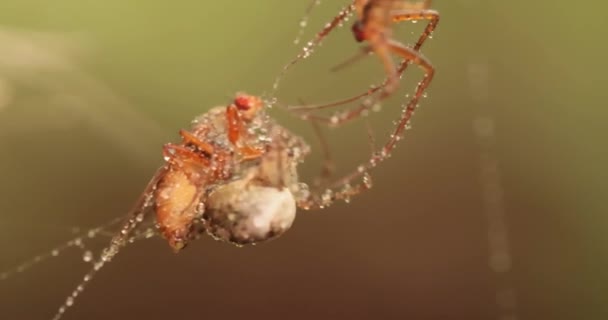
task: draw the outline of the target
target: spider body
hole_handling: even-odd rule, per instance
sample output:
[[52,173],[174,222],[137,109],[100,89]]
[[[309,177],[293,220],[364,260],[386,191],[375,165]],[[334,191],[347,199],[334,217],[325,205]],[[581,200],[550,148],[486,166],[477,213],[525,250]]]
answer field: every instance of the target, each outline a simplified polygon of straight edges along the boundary
[[264,113],[262,99],[240,93],[230,105],[213,109],[194,120],[190,131],[180,130],[182,141],[178,144],[168,143],[162,149],[167,163],[156,175],[151,193],[159,231],[175,251],[179,251],[193,238],[204,230],[214,237],[238,244],[245,244],[268,240],[281,234],[289,228],[295,216],[295,200],[289,189],[297,178],[293,159],[276,152],[282,152],[277,141],[290,140],[302,149],[307,148],[303,142],[270,120]]

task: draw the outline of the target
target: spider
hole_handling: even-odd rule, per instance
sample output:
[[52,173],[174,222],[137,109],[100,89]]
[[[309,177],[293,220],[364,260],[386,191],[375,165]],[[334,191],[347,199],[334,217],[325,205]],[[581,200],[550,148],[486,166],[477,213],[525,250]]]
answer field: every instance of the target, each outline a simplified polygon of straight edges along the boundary
[[[344,66],[358,58],[373,53],[380,58],[387,77],[382,84],[374,86],[360,94],[322,105],[286,106],[288,110],[297,114],[300,118],[333,127],[337,127],[354,120],[365,114],[376,104],[393,94],[398,87],[400,78],[411,62],[421,68],[425,74],[423,79],[419,82],[412,97],[404,106],[403,112],[389,138],[379,152],[374,152],[368,163],[359,166],[357,170],[334,183],[334,186],[344,185],[357,176],[363,174],[388,157],[407,128],[420,100],[424,95],[434,76],[435,70],[430,61],[419,52],[426,39],[430,38],[439,21],[439,12],[430,9],[431,0],[416,2],[401,0],[353,0],[351,4],[344,8],[317,34],[313,40],[308,42],[297,56],[285,66],[275,81],[273,88],[277,90],[281,79],[292,66],[311,55],[315,48],[337,27],[347,20],[352,13],[356,12],[356,19],[351,29],[356,41],[366,43],[360,54],[338,67]],[[429,22],[413,47],[406,46],[392,38],[392,24],[404,21],[417,21],[425,19]],[[355,108],[339,112],[331,116],[318,115],[314,111],[340,106],[366,97],[371,97]],[[301,21],[307,21],[309,12],[320,1],[314,0],[308,9],[305,18]],[[396,67],[390,55],[393,54],[403,59]]]
[[[379,96],[375,100],[365,103],[367,108],[391,95],[398,88],[400,78],[410,62],[416,64],[425,72],[425,76],[416,89],[416,95],[422,94],[430,84],[434,75],[434,68],[429,60],[419,52],[425,41],[431,36],[439,21],[439,12],[430,9],[432,0],[424,0],[420,2],[413,2],[405,0],[354,0],[351,4],[339,12],[316,36],[313,40],[308,42],[297,56],[285,66],[275,81],[274,90],[278,88],[281,79],[292,66],[301,60],[310,56],[314,50],[336,27],[341,25],[355,10],[357,18],[351,29],[356,42],[366,42],[367,44],[356,58],[372,53],[378,56],[384,67],[387,77],[384,83],[371,89],[360,95],[322,106],[308,106],[296,108],[302,110],[311,110],[339,105],[356,100],[362,97],[371,95],[382,89]],[[392,38],[392,25],[399,22],[429,20],[427,25],[414,46],[410,48]],[[357,113],[331,120],[331,124],[338,125],[348,121],[361,114]],[[304,26],[313,7],[318,4],[320,0],[314,0],[309,6],[306,15],[302,20]],[[391,58],[391,54],[397,55],[403,59],[402,63],[397,68]]]
[[[241,246],[263,242],[279,237],[291,227],[298,207],[303,209],[322,208],[328,204],[328,195],[311,192],[306,184],[299,182],[297,167],[311,151],[305,141],[272,120],[265,112],[265,102],[259,97],[239,93],[228,106],[214,108],[193,120],[191,130],[180,130],[181,143],[166,143],[162,148],[165,164],[156,171],[120,228],[96,261],[87,250],[84,259],[94,265],[52,318],[57,320],[61,318],[97,272],[118,253],[121,248],[138,239],[147,238],[159,233],[177,254],[193,240],[206,233],[215,239]],[[84,251],[83,238],[91,238],[103,233],[122,220],[115,219],[105,225],[88,231],[85,236],[74,239],[44,255],[40,255],[0,275],[0,280],[4,280],[14,273],[18,273],[70,247],[81,247]],[[332,198],[347,199],[367,188],[368,184],[361,184],[335,193]],[[154,219],[156,228],[141,228]]]

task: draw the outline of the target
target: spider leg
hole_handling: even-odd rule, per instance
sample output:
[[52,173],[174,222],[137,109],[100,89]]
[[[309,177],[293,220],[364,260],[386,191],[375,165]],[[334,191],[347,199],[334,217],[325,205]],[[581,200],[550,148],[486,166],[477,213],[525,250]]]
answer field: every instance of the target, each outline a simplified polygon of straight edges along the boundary
[[237,147],[239,153],[243,158],[243,160],[250,160],[255,159],[259,157],[263,154],[263,151],[242,144],[243,137],[244,127],[243,121],[239,115],[238,108],[234,105],[229,105],[226,110],[226,119],[228,127],[228,136],[229,140],[233,145]]
[[310,56],[314,50],[316,46],[318,46],[326,36],[349,17],[355,8],[355,3],[359,0],[354,0],[351,4],[342,9],[332,20],[332,21],[325,25],[325,27],[316,35],[314,39],[310,41],[303,47],[301,51],[294,59],[284,66],[282,70],[277,77],[273,85],[273,96],[279,86],[279,83],[290,68],[294,65],[301,60],[306,58]]
[[335,171],[335,164],[332,157],[327,139],[318,123],[313,121],[311,122],[316,136],[320,143],[323,160],[322,159],[321,170],[318,176],[314,181],[314,185],[318,188],[323,185],[324,185],[330,180],[333,175]]
[[[363,104],[347,112],[343,112],[337,117],[324,117],[302,112],[305,111],[311,111],[330,108],[343,105],[372,95],[386,87],[391,79],[387,78],[382,84],[375,85],[366,91],[348,98],[321,105],[296,106],[288,107],[288,110],[297,112],[296,115],[302,118],[308,118],[332,126],[339,126],[353,120],[363,113],[369,110],[373,105],[373,103]],[[439,21],[439,14],[436,10],[418,9],[404,9],[406,5],[413,6],[418,4],[404,2],[398,4],[402,7],[391,12],[391,18],[393,22],[397,22],[417,20],[428,20],[429,22],[413,48],[414,51],[419,51],[423,44],[427,40],[435,29]],[[406,59],[403,59],[396,71],[398,78],[405,72],[410,61]],[[425,8],[429,6],[431,1],[426,1],[419,5]],[[364,52],[372,51],[369,47],[365,47]],[[353,59],[351,58],[347,63]]]
[[[185,146],[171,143],[168,143],[163,146],[163,155],[169,164],[175,165],[183,169],[189,166],[202,167],[207,167],[210,163],[207,154],[203,153],[203,154],[197,152]],[[190,170],[184,170],[187,172]]]
[[203,142],[201,140],[191,133],[185,130],[181,129],[179,133],[182,138],[183,144],[186,145],[190,145],[194,146],[208,156],[210,156],[214,153],[214,149],[215,149],[211,144]]
[[[414,63],[424,70],[425,75],[422,81],[418,85],[413,97],[405,106],[401,117],[387,142],[383,146],[381,152],[374,152],[368,163],[360,165],[357,170],[350,173],[337,180],[334,184],[321,195],[313,194],[302,202],[303,208],[322,208],[329,205],[335,200],[341,199],[347,201],[353,196],[371,188],[371,176],[367,173],[383,160],[387,159],[409,123],[412,117],[420,99],[432,80],[434,73],[434,68],[430,62],[421,53],[394,41],[390,41],[388,45],[391,51],[405,59]],[[363,176],[363,181],[351,187],[351,181],[360,176]]]
[[330,68],[330,72],[338,72],[368,56],[373,52],[369,46],[365,46],[361,48],[361,50],[351,57],[342,62],[341,62],[334,66]]
[[427,26],[425,28],[414,46],[414,50],[419,51],[422,46],[426,40],[430,37],[437,26],[439,22],[440,16],[438,12],[434,10],[424,9],[419,10],[415,9],[399,9],[391,12],[392,21],[395,23],[406,21],[428,20]]
[[310,15],[314,8],[320,4],[321,0],[312,0],[309,4],[305,12],[304,16],[300,19],[299,28],[297,35],[294,41],[294,44],[298,44],[304,32],[304,30],[308,24],[308,22]]

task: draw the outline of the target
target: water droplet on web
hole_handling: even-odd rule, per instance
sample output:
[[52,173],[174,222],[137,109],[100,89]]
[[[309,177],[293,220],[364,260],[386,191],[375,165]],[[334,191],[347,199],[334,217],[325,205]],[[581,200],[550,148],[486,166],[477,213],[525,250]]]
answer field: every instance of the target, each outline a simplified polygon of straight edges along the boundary
[[321,198],[323,205],[327,206],[331,204],[333,200],[333,191],[330,189],[326,189]]
[[343,201],[344,199],[345,203],[350,203],[351,199],[351,194],[353,190],[351,185],[348,183],[346,183],[343,188],[341,192],[343,196]]
[[370,174],[366,172],[363,176],[363,182],[366,188],[370,189],[372,186],[372,179]]
[[84,252],[83,256],[83,260],[86,262],[91,262],[93,259],[93,253],[89,250],[88,250]]
[[56,250],[51,251],[51,255],[54,256],[58,256],[59,254],[59,250],[55,249]]

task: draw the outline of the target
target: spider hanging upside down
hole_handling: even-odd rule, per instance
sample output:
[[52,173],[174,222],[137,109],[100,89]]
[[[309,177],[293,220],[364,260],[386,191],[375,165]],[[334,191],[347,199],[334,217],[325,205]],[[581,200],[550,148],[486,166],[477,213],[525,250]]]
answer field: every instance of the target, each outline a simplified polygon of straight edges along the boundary
[[[413,95],[403,107],[403,111],[389,139],[378,152],[374,152],[368,163],[359,167],[358,171],[345,177],[339,183],[349,180],[367,171],[388,157],[408,127],[411,119],[419,103],[435,74],[435,70],[430,61],[419,52],[426,39],[430,38],[439,21],[439,12],[430,9],[431,0],[424,0],[417,2],[402,0],[353,0],[352,3],[339,12],[316,36],[312,41],[308,42],[297,56],[282,69],[273,86],[276,91],[282,78],[291,67],[301,60],[310,56],[316,47],[337,27],[347,20],[352,13],[356,12],[356,20],[351,28],[356,41],[367,43],[361,53],[346,62],[349,63],[372,52],[379,57],[385,70],[386,78],[382,84],[373,86],[364,92],[344,99],[321,105],[307,105],[287,107],[289,111],[296,113],[300,118],[333,127],[339,126],[359,118],[364,115],[375,105],[393,94],[398,87],[400,78],[411,62],[423,69],[424,76],[417,86]],[[404,21],[417,21],[428,19],[428,23],[415,44],[409,47],[393,39],[393,24]],[[371,96],[357,107],[337,112],[332,116],[321,115],[314,111],[336,107]],[[390,54],[396,55],[403,59],[399,65],[395,66]],[[307,15],[319,1],[313,0],[308,10]],[[301,26],[305,25],[308,18],[306,15]]]
[[[193,121],[192,131],[181,130],[182,144],[165,144],[163,151],[167,163],[155,176],[144,195],[153,196],[159,230],[175,251],[179,251],[202,229],[214,237],[240,245],[265,241],[283,234],[291,225],[295,217],[296,206],[305,209],[324,207],[328,202],[321,196],[310,192],[306,184],[298,182],[296,167],[310,151],[309,146],[301,139],[271,120],[264,111],[264,103],[260,98],[240,93],[228,107],[216,107]],[[365,183],[336,193],[335,197],[343,199],[354,195],[366,188]],[[141,211],[146,205],[141,205],[135,211]]]
[[[342,24],[355,10],[357,18],[351,28],[356,42],[366,42],[368,46],[362,47],[362,54],[355,57],[356,58],[372,53],[376,54],[382,62],[387,78],[382,85],[372,87],[363,94],[322,106],[311,106],[296,108],[302,110],[311,110],[339,105],[373,94],[382,89],[381,93],[376,99],[365,104],[370,106],[388,97],[397,89],[400,77],[406,69],[409,62],[417,65],[425,72],[425,76],[416,89],[416,95],[422,95],[431,82],[434,75],[434,68],[428,59],[419,52],[425,41],[430,38],[439,21],[439,13],[435,10],[430,9],[432,0],[423,0],[419,2],[413,2],[405,0],[352,0],[354,1],[331,20],[302,50],[298,56],[286,65],[275,81],[274,88],[277,89],[280,81],[289,68],[299,61],[310,56],[316,46],[338,26]],[[415,45],[411,48],[393,39],[392,34],[392,25],[397,22],[426,20],[430,21],[420,36]],[[332,121],[333,126],[348,121],[361,112]],[[390,55],[395,54],[403,59],[400,66],[396,67]],[[303,21],[307,21],[308,15],[314,6],[320,0],[313,0]]]
[[[300,139],[274,123],[263,113],[263,103],[260,98],[239,93],[233,103],[227,106],[213,109],[195,120],[191,131],[181,130],[182,143],[178,144],[169,143],[164,146],[163,151],[167,163],[153,179],[152,192],[159,230],[175,251],[181,250],[196,232],[195,224],[200,219],[203,228],[215,237],[239,244],[243,244],[266,240],[281,234],[290,227],[295,216],[295,201],[290,189],[296,188],[297,174],[294,167],[300,159],[308,153],[308,146]],[[287,155],[278,155],[282,151],[289,151]]]
[[[270,240],[281,235],[290,228],[294,220],[297,206],[303,209],[322,208],[335,199],[347,199],[371,187],[369,180],[333,193],[331,199],[310,191],[307,185],[298,181],[297,166],[310,152],[310,147],[304,141],[273,121],[264,111],[265,103],[258,97],[240,93],[228,107],[216,107],[194,120],[190,131],[180,130],[182,140],[180,144],[168,143],[162,148],[166,164],[158,169],[131,211],[121,229],[112,239],[92,268],[58,311],[53,319],[58,320],[97,272],[118,253],[121,248],[142,235],[140,228],[151,212],[156,212],[156,228],[176,253],[193,240],[205,232],[214,238],[238,245],[253,244]],[[42,260],[40,255],[33,262],[28,262],[5,274],[3,279],[10,274],[18,272]],[[78,245],[75,240],[60,249]],[[97,228],[92,230],[96,234],[103,229]],[[148,238],[147,231],[143,235]]]

